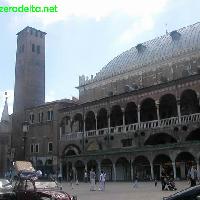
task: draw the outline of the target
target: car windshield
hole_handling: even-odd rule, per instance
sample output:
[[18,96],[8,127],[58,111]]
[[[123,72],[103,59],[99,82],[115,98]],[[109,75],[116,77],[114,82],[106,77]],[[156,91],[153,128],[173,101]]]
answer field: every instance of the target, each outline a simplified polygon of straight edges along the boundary
[[0,188],[4,188],[5,186],[10,185],[10,182],[6,179],[0,179]]
[[44,188],[48,189],[46,188],[51,189],[58,189],[59,188],[58,184],[54,181],[50,181],[46,180],[48,181],[43,181],[37,180],[35,183],[35,187],[38,189],[46,189]]

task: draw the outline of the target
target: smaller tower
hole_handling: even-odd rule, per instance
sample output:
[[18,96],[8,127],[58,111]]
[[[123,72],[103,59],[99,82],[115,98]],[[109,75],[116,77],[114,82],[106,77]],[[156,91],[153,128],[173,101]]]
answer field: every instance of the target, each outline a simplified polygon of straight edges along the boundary
[[[9,114],[8,111],[8,105],[7,101],[8,97],[6,96],[5,105],[4,103],[4,108],[2,113],[1,122],[9,122],[10,120]],[[5,95],[8,95],[7,94],[5,91]]]

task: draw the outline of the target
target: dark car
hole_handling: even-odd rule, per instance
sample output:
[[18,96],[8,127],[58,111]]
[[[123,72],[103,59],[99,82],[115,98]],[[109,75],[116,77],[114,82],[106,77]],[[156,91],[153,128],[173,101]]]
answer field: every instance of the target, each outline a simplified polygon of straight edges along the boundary
[[14,200],[15,198],[15,193],[13,192],[13,188],[11,183],[6,179],[0,179],[0,200]]
[[163,197],[163,200],[200,200],[200,185],[197,186],[188,188],[180,191],[176,193],[171,195],[168,197]]
[[76,200],[77,198],[68,194],[67,192],[62,191],[62,187],[57,182],[53,180],[44,181],[29,179],[23,179],[19,178],[15,183],[15,184],[14,188],[12,185],[8,180],[4,179],[0,179],[0,200]]
[[39,180],[35,181],[31,179],[20,179],[16,181],[13,191],[14,192],[16,196],[16,200],[60,200],[72,200],[76,199],[76,198],[61,190],[63,189],[54,181],[41,181]]

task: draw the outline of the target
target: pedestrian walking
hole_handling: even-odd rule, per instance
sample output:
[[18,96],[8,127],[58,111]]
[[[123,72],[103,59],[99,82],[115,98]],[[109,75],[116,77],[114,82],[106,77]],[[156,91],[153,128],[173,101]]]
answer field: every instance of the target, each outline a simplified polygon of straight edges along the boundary
[[59,172],[58,177],[59,183],[63,182],[62,181],[62,176],[61,172]]
[[90,191],[95,191],[95,181],[96,175],[93,169],[93,167],[90,172]]
[[155,187],[157,187],[157,181],[156,177],[154,181]]
[[196,166],[192,166],[188,173],[189,178],[190,182],[190,187],[192,187],[196,186],[196,182],[198,178],[198,173],[196,169]]
[[86,170],[85,169],[84,176],[84,180],[86,184],[88,180],[88,175]]
[[73,188],[73,172],[74,171],[70,170],[69,175],[69,180],[71,188],[72,190]]
[[105,187],[106,173],[102,171],[101,171],[99,179],[99,190],[101,191],[105,191]]
[[161,173],[161,182],[162,190],[165,190],[166,182],[167,175],[164,169],[165,168],[162,168]]
[[137,188],[138,186],[138,177],[139,176],[135,175],[135,179],[133,184],[133,188]]

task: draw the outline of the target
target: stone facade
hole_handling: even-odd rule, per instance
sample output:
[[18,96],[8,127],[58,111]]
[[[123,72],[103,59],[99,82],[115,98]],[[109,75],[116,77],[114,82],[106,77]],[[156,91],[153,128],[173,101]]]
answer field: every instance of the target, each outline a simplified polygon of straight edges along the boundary
[[40,169],[46,173],[54,173],[61,171],[64,178],[68,179],[68,173],[72,170],[79,180],[83,180],[84,172],[94,168],[97,174],[102,170],[106,171],[108,180],[132,180],[136,174],[141,179],[148,179],[160,178],[161,167],[166,168],[167,172],[176,178],[185,178],[189,167],[195,163],[199,169],[200,154],[199,149],[200,145],[199,140],[200,107],[199,102],[200,86],[200,23],[197,23],[138,45],[116,57],[103,68],[99,73],[89,79],[84,76],[79,77],[79,101],[62,100],[43,104],[26,108],[24,121],[29,121],[29,129],[26,140],[26,158],[32,161],[36,168]]

